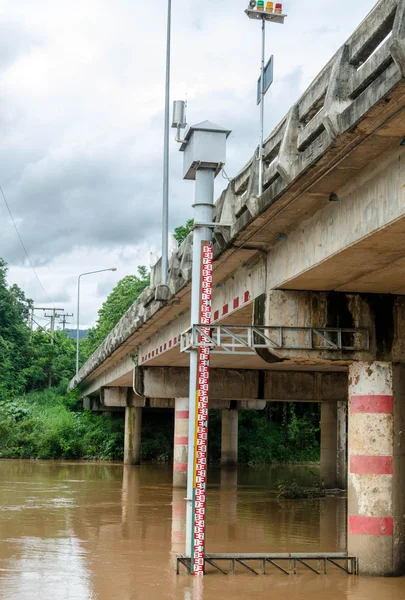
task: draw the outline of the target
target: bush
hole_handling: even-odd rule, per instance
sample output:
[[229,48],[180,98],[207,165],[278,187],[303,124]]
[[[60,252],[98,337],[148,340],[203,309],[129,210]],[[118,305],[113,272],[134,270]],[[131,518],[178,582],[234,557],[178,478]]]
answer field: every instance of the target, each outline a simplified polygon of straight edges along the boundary
[[281,482],[278,486],[278,490],[277,499],[306,499],[321,498],[325,497],[325,490],[323,486],[318,486],[311,488],[307,488],[299,486],[295,480],[290,483]]
[[0,402],[0,457],[5,458],[77,459],[93,459],[106,460],[121,459],[123,455],[123,419],[86,411],[78,411],[76,394],[61,395],[57,390],[52,389],[41,392],[34,392],[13,400]]

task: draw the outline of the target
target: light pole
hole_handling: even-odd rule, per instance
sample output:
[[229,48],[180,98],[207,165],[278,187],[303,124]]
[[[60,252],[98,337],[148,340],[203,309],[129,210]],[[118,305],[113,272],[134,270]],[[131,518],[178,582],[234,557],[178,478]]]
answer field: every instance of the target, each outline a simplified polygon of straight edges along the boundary
[[166,61],[165,97],[164,141],[163,181],[162,227],[162,250],[161,273],[161,281],[162,285],[166,285],[168,276],[168,215],[169,193],[169,130],[170,126],[169,122],[170,114],[170,61],[171,39],[171,0],[168,0],[167,19]]
[[[259,81],[259,92],[258,103],[260,103],[260,129],[259,152],[259,166],[258,189],[258,196],[261,196],[263,192],[263,153],[264,131],[264,97],[267,90],[272,82],[272,60],[265,67],[265,21],[269,22],[283,24],[284,20],[287,15],[283,14],[282,3],[267,2],[260,0],[250,0],[248,7],[245,12],[250,19],[260,20],[262,33],[261,40],[261,75]],[[271,78],[266,85],[266,73],[268,67],[269,69],[268,73],[271,74]]]
[[111,271],[116,271],[116,268],[106,268],[108,269],[94,270],[96,271],[87,272],[83,273],[78,276],[77,293],[77,321],[76,344],[76,376],[79,370],[79,327],[80,319],[79,315],[80,305],[80,281],[82,276],[84,276],[102,272]]

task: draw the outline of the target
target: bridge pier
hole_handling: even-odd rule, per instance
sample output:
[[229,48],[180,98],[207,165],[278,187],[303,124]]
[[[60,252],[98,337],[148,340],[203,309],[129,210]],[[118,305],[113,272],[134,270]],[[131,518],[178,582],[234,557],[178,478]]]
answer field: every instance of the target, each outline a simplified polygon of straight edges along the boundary
[[349,370],[349,433],[348,437],[349,459],[348,518],[348,551],[358,557],[361,574],[384,576],[397,576],[405,574],[405,369],[405,364],[375,361],[353,363]]
[[237,466],[238,460],[238,409],[222,409],[222,420],[221,443],[221,466]]
[[187,488],[187,473],[188,451],[188,435],[189,413],[189,398],[175,398],[175,414],[174,437],[173,470],[173,487],[178,488]]
[[124,465],[139,465],[141,457],[141,438],[142,416],[142,407],[125,406],[125,421],[124,444]]
[[321,403],[321,441],[320,464],[321,479],[327,489],[346,489],[346,402],[325,401]]

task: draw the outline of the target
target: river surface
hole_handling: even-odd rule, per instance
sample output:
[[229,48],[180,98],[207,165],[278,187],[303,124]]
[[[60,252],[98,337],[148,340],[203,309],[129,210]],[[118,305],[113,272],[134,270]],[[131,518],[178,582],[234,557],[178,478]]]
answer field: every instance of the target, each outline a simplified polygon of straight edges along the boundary
[[[175,553],[184,551],[184,491],[171,489],[171,466],[122,467],[123,465],[2,460],[0,464],[0,600],[262,600],[272,598],[283,600],[405,600],[405,579],[379,579],[350,576],[332,569],[327,577],[303,572],[295,576],[272,572],[266,576],[240,571],[233,575],[210,573],[200,581],[184,573],[175,575]],[[329,497],[319,500],[278,500],[268,492],[281,480],[309,483],[319,477],[315,467],[244,468],[236,470],[213,468],[209,473],[207,520],[207,552],[292,552],[343,551],[345,547],[346,502],[344,497]]]

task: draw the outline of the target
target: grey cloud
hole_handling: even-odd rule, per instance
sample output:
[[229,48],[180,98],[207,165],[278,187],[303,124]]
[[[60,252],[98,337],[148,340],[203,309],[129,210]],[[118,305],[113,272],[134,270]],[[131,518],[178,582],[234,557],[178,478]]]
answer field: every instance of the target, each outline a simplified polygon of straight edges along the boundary
[[34,39],[33,35],[29,32],[19,23],[11,21],[4,21],[0,21],[0,70],[5,70],[16,61],[18,57],[29,52],[34,43],[38,43],[38,41]]

